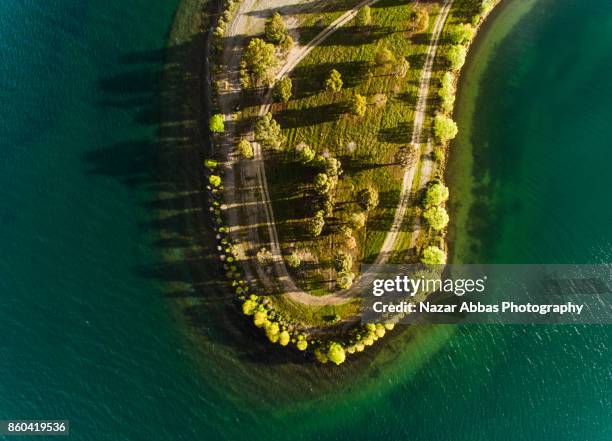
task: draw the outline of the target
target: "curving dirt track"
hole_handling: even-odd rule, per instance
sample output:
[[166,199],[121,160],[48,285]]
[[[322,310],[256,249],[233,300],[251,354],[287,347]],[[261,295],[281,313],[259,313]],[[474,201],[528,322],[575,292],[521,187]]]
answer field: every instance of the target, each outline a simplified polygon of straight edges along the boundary
[[[261,148],[257,143],[253,143],[255,156],[253,160],[242,161],[239,169],[235,168],[237,157],[231,154],[234,141],[228,136],[223,148],[229,156],[226,165],[226,209],[232,234],[244,245],[243,251],[254,250],[262,246],[267,246],[271,253],[273,274],[266,273],[259,264],[247,269],[250,275],[259,277],[268,286],[280,285],[284,294],[294,301],[304,304],[321,306],[346,302],[355,294],[354,288],[323,296],[314,296],[300,289],[290,277],[283,259],[267,183],[264,160]],[[219,102],[222,111],[229,121],[240,88],[238,74],[241,53],[234,38],[250,34],[249,23],[251,18],[248,14],[259,2],[255,0],[243,0],[227,32],[227,44],[224,51],[224,63],[228,68],[226,93],[221,94]],[[433,64],[442,31],[452,4],[452,0],[446,0],[435,21],[420,82],[411,143],[420,148]],[[405,170],[399,201],[392,224],[375,263],[380,264],[386,263],[393,249],[406,213],[413,187],[416,170],[421,167],[421,178],[418,184],[419,189],[428,182],[432,171],[429,154],[423,154],[421,163]],[[276,76],[277,80],[290,73],[313,49],[354,17],[360,7],[376,3],[380,0],[364,0],[343,14],[305,45],[293,47]],[[263,115],[269,111],[272,102],[271,91],[264,96],[258,115]],[[268,237],[267,241],[262,241],[260,231],[264,226]],[[267,0],[267,7],[274,3],[287,4],[281,1]],[[418,222],[411,241],[417,236],[420,228]],[[364,273],[361,278],[368,278],[373,275]],[[300,2],[303,7],[307,7],[309,2]],[[428,143],[425,153],[432,149]],[[246,221],[246,225],[240,225],[240,220]],[[243,216],[237,215],[240,209]]]

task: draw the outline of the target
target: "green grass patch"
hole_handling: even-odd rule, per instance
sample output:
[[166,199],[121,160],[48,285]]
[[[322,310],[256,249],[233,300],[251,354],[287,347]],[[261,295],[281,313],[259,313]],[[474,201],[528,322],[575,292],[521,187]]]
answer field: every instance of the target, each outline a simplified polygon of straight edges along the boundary
[[[303,220],[313,215],[315,198],[312,183],[317,170],[300,164],[286,151],[267,156],[266,168],[280,240],[287,254],[294,249],[305,254],[304,267],[297,278],[302,288],[321,294],[332,288],[335,275],[330,263],[334,253],[341,250],[353,254],[355,262],[372,262],[376,257],[392,222],[401,189],[402,168],[396,164],[395,156],[399,148],[410,143],[419,82],[429,39],[428,33],[410,36],[405,31],[413,4],[387,0],[372,6],[372,23],[362,27],[349,23],[312,51],[291,74],[294,86],[294,96],[287,105],[275,104],[273,111],[287,138],[286,149],[291,152],[299,143],[305,143],[321,154],[328,154],[342,161],[344,172],[335,191],[336,204],[333,216],[327,218],[323,236],[312,240],[304,231]],[[338,231],[351,213],[361,210],[357,202],[358,191],[370,185],[379,191],[380,201],[378,207],[369,213],[366,227],[354,233],[356,246],[352,246]],[[366,115],[360,118],[350,113],[350,102],[355,93],[366,96],[368,103]],[[331,69],[341,72],[344,85],[340,92],[325,91],[324,82]],[[388,66],[376,64],[376,54],[384,47],[392,52],[396,62]],[[405,75],[398,74],[397,66],[403,57],[411,64]],[[438,6],[434,4],[430,6],[430,28],[435,20]],[[399,241],[399,245],[409,245],[409,241]]]

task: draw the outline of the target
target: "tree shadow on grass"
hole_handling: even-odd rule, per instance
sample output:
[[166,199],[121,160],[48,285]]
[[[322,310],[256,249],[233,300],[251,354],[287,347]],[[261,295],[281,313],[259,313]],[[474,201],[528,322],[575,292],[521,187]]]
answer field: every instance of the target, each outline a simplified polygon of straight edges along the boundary
[[361,172],[375,169],[391,165],[385,163],[367,162],[370,160],[366,158],[356,158],[352,156],[339,156],[344,171],[344,175],[353,176]]
[[[347,26],[337,29],[325,39],[319,43],[319,46],[325,47],[334,46],[351,46],[356,47],[371,44],[395,32],[393,28],[385,26],[370,25],[366,26]],[[301,44],[306,44],[313,40],[318,35],[327,28],[325,25],[314,25],[301,27],[296,29],[299,34]]]
[[392,143],[399,144],[405,143],[410,143],[412,135],[412,125],[407,122],[403,122],[394,127],[380,129],[378,133],[378,140],[382,142]]
[[303,109],[285,109],[278,112],[275,116],[276,120],[280,123],[283,128],[291,128],[311,126],[338,120],[340,116],[348,111],[348,106],[344,103],[334,103]]
[[263,18],[267,18],[271,16],[275,13],[279,13],[283,16],[308,13],[312,11],[317,11],[329,13],[332,12],[343,12],[349,10],[354,4],[349,0],[338,1],[322,0],[312,0],[304,4],[293,4],[280,6],[278,7],[249,11],[246,15]]
[[400,101],[404,103],[413,107],[413,108],[417,105],[418,95],[414,93],[408,92],[402,92],[393,96],[392,100]]
[[325,81],[332,69],[335,69],[341,73],[344,88],[352,88],[357,86],[366,76],[370,68],[369,63],[362,61],[351,61],[353,62],[323,63],[315,65],[300,65],[295,68],[291,75],[293,82],[294,98],[299,99],[307,97],[325,90]]
[[412,69],[422,70],[425,64],[425,63],[427,56],[425,53],[415,53],[417,54],[413,54],[406,56],[406,57]]

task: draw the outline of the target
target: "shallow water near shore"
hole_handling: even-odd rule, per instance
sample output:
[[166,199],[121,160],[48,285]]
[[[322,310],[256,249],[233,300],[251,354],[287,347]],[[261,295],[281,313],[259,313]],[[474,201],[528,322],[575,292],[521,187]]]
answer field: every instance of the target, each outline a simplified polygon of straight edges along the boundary
[[[69,418],[74,440],[426,440],[609,440],[612,433],[610,327],[442,326],[397,334],[358,361],[337,368],[309,364],[270,348],[234,311],[231,302],[213,284],[197,286],[179,252],[159,238],[159,196],[162,173],[157,165],[160,79],[165,45],[177,1],[114,1],[66,2],[33,0],[0,4],[3,62],[1,74],[0,245],[0,335],[0,414],[5,418]],[[607,194],[611,176],[602,169],[610,160],[612,86],[606,76],[612,66],[612,5],[603,0],[542,1],[514,25],[484,61],[482,86],[464,86],[457,104],[471,112],[457,116],[462,134],[468,133],[478,171],[475,175],[483,197],[474,199],[485,215],[463,232],[455,253],[488,262],[610,262],[611,217]],[[162,254],[176,255],[176,269],[169,275]],[[179,283],[188,289],[168,295],[168,285]],[[451,176],[451,190],[462,183],[462,176]],[[201,271],[211,279],[218,277],[212,266]],[[480,46],[494,40],[495,25]],[[451,167],[466,168],[451,156]],[[460,192],[452,193],[455,206]]]

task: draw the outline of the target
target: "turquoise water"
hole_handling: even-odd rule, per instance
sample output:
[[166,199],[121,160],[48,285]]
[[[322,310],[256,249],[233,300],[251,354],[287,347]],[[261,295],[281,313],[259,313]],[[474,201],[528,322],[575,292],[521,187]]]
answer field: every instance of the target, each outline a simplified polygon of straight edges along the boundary
[[[157,165],[158,85],[164,45],[176,5],[175,1],[54,1],[0,2],[1,54],[0,105],[0,245],[0,418],[70,418],[73,440],[236,440],[249,439],[304,440],[608,440],[612,437],[610,329],[606,327],[440,327],[396,334],[360,360],[338,368],[312,365],[269,348],[236,314],[224,294],[194,274],[190,290],[168,297],[166,282],[176,282],[178,270],[168,275],[161,257],[157,197],[162,173]],[[493,52],[477,94],[465,93],[458,102],[475,102],[473,120],[459,117],[462,133],[474,126],[470,142],[490,184],[480,193],[494,213],[477,222],[482,259],[493,261],[610,261],[609,175],[603,169],[610,159],[612,85],[606,76],[612,66],[612,5],[604,0],[546,2],[523,18]],[[466,249],[474,249],[471,235],[465,237]]]

